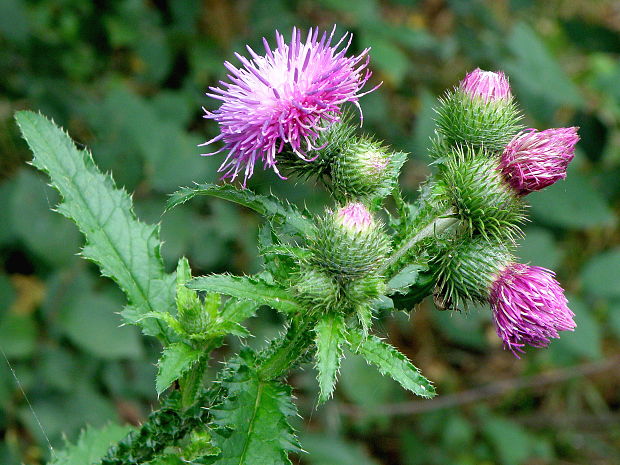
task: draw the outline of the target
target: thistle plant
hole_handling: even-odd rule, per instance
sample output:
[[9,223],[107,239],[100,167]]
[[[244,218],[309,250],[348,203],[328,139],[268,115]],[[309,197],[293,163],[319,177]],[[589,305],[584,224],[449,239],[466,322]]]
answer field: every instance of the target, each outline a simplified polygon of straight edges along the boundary
[[[226,153],[220,169],[224,183],[184,187],[170,196],[167,211],[198,196],[218,197],[244,206],[265,217],[257,243],[265,263],[260,273],[248,277],[225,274],[193,276],[187,259],[181,256],[175,274],[163,270],[158,229],[140,222],[134,215],[130,197],[97,169],[89,152],[77,148],[63,131],[39,113],[21,112],[15,117],[34,154],[32,165],[47,173],[63,199],[57,210],[77,224],[87,239],[82,255],[100,266],[103,275],[115,280],[127,296],[128,306],[120,313],[125,323],[140,326],[145,334],[159,339],[163,347],[154,386],[163,403],[142,425],[98,455],[101,465],[162,464],[290,464],[289,454],[303,451],[288,420],[297,413],[286,375],[300,365],[311,362],[316,370],[319,404],[333,397],[345,348],[364,357],[369,363],[419,397],[434,397],[435,389],[406,356],[373,333],[373,322],[379,311],[399,310],[412,311],[425,297],[432,296],[438,310],[466,311],[472,303],[487,304],[498,335],[507,350],[518,356],[527,355],[527,347],[545,347],[562,332],[576,328],[563,291],[551,270],[515,262],[514,251],[526,214],[526,195],[564,178],[578,139],[576,128],[525,130],[507,78],[503,73],[476,69],[437,102],[437,130],[430,150],[437,169],[422,185],[415,203],[403,198],[397,178],[408,155],[360,131],[357,114],[344,106],[358,106],[369,77],[369,50],[348,56],[352,36],[310,30],[302,41],[301,31],[294,28],[289,42],[278,32],[274,49],[265,38],[263,56],[248,47],[248,56],[236,54],[241,68],[227,62],[228,80],[206,94],[221,102],[219,108],[203,115],[218,124],[219,134],[202,145],[215,147],[208,155]],[[250,335],[243,323],[264,305],[281,313],[285,322],[280,334],[258,351],[245,347],[224,364],[213,383],[204,382],[212,351],[224,344],[226,335],[244,338]],[[325,187],[332,201],[314,214],[273,196],[254,194],[248,186],[257,163],[275,171],[283,183],[290,175]],[[53,463],[73,463],[80,446],[69,446]]]

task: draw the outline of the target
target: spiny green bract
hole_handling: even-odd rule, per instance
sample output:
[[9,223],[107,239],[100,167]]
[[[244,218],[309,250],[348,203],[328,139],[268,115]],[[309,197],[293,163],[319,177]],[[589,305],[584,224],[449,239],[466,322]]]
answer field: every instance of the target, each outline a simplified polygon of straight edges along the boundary
[[351,122],[352,119],[350,113],[344,113],[339,122],[335,123],[326,130],[321,132],[317,140],[314,145],[319,148],[308,153],[309,157],[313,158],[312,161],[303,160],[295,154],[291,152],[283,152],[279,163],[282,168],[291,172],[303,179],[307,179],[314,177],[320,179],[326,183],[328,178],[331,177],[333,163],[355,138],[356,127]]
[[218,311],[221,301],[220,295],[215,293],[210,293],[206,295],[204,302],[201,301],[196,291],[187,288],[186,285],[192,278],[189,263],[184,256],[179,261],[177,268],[177,290],[176,301],[178,312],[178,319],[183,329],[189,334],[201,334],[208,330],[211,323],[215,323],[218,317]]
[[467,305],[468,301],[483,303],[488,300],[489,288],[496,274],[500,272],[512,258],[510,251],[501,243],[496,241],[489,241],[480,235],[473,238],[464,236],[438,244],[435,256],[430,260],[431,268],[435,270],[436,285],[435,296],[435,302],[440,309],[457,309],[462,304]]
[[474,149],[470,147],[452,149],[446,155],[445,160],[440,166],[440,181],[444,184],[448,199],[452,204],[456,213],[468,228],[471,234],[479,233],[486,237],[513,241],[521,232],[519,225],[525,221],[525,205],[512,188],[506,183],[497,167],[497,158],[493,156],[483,149]]
[[366,230],[358,232],[350,232],[338,224],[333,213],[328,211],[326,216],[318,220],[317,234],[315,239],[309,242],[308,247],[312,253],[309,262],[340,280],[346,280],[368,276],[376,272],[382,265],[390,249],[390,242],[380,223],[376,222]]
[[408,155],[402,152],[392,152],[378,142],[367,136],[361,136],[350,141],[334,159],[331,174],[332,181],[331,188],[335,197],[342,199],[365,199],[369,200],[380,199],[388,195],[396,186],[400,170]]
[[437,115],[436,120],[439,134],[444,137],[449,145],[468,144],[477,147],[485,147],[492,152],[501,151],[515,134],[523,127],[520,123],[521,115],[512,97],[507,101],[502,99],[486,102],[478,97],[472,97],[458,89],[446,93],[444,97],[439,100],[440,104],[436,111]]

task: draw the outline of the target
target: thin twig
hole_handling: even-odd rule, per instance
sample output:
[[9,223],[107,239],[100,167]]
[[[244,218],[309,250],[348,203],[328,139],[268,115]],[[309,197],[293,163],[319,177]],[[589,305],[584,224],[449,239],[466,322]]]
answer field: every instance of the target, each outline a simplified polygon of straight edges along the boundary
[[432,400],[404,402],[393,404],[386,404],[377,406],[370,411],[363,410],[356,406],[349,404],[340,404],[340,411],[354,417],[411,415],[458,406],[483,400],[519,389],[536,388],[552,384],[561,383],[577,377],[582,377],[620,367],[620,355],[600,361],[589,363],[530,376],[507,379],[461,392],[440,396]]

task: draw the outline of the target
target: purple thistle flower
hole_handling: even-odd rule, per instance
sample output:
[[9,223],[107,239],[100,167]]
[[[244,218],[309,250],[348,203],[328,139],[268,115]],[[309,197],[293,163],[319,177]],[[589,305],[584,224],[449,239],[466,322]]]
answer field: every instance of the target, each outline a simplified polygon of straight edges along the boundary
[[523,346],[528,345],[535,347],[545,347],[550,343],[550,339],[559,337],[558,331],[572,331],[576,326],[573,320],[574,314],[567,306],[567,300],[564,295],[564,291],[554,277],[554,273],[544,268],[514,263],[509,263],[499,274],[492,284],[489,299],[492,310],[498,336],[503,340],[505,348],[509,349],[519,359],[518,352],[524,353]]
[[471,97],[480,97],[486,102],[501,100],[508,100],[512,97],[510,86],[508,80],[503,72],[498,72],[484,71],[477,67],[475,70],[467,74],[460,84],[460,89]]
[[225,144],[220,150],[205,155],[212,155],[227,150],[228,154],[218,171],[224,173],[223,178],[234,180],[243,170],[244,184],[252,174],[257,160],[262,161],[265,168],[270,167],[282,178],[276,166],[276,156],[288,144],[294,153],[305,161],[315,160],[306,152],[319,148],[314,146],[319,133],[340,119],[340,106],[346,102],[353,102],[360,110],[358,99],[375,88],[360,94],[362,88],[371,76],[371,72],[366,68],[369,60],[367,48],[359,56],[345,57],[353,36],[347,33],[333,46],[332,41],[336,26],[329,34],[325,33],[319,38],[319,28],[309,30],[306,40],[302,43],[300,31],[294,27],[290,44],[285,43],[284,37],[276,31],[277,48],[272,50],[264,37],[265,56],[260,56],[247,46],[251,59],[234,53],[244,67],[238,68],[226,61],[229,82],[220,81],[221,87],[209,87],[212,92],[206,94],[223,102],[219,108],[213,112],[205,111],[204,117],[218,121],[221,133],[201,146],[222,140]]
[[373,226],[374,222],[372,215],[363,203],[353,202],[339,209],[336,213],[336,221],[344,227],[348,231],[354,234],[368,231]]
[[508,183],[522,195],[544,188],[566,177],[567,166],[574,157],[574,148],[579,139],[576,127],[550,129],[538,132],[535,128],[523,131],[516,135],[506,147],[500,158],[500,168]]

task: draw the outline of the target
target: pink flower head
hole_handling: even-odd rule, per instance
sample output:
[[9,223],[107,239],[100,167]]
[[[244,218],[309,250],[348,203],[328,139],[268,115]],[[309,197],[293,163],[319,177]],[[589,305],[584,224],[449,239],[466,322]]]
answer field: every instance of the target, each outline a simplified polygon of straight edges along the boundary
[[574,157],[574,148],[579,139],[576,127],[550,129],[539,132],[534,129],[523,131],[516,135],[507,146],[501,156],[500,163],[500,168],[508,183],[522,195],[548,186],[565,177],[567,166]]
[[511,97],[511,90],[508,80],[503,72],[498,72],[484,71],[477,67],[475,70],[466,75],[460,84],[460,89],[471,97],[480,97],[486,102],[501,100],[509,100]]
[[224,145],[220,150],[206,155],[229,151],[219,170],[225,178],[235,179],[243,170],[244,184],[253,173],[255,163],[261,160],[265,168],[270,167],[278,174],[276,156],[288,144],[293,152],[305,161],[314,160],[307,152],[316,149],[314,145],[319,133],[340,119],[340,106],[346,102],[352,102],[359,108],[358,99],[370,91],[359,93],[372,74],[366,69],[369,60],[367,48],[359,56],[345,57],[353,36],[347,33],[333,46],[332,41],[336,27],[329,34],[323,33],[320,38],[318,27],[309,31],[305,41],[301,40],[301,32],[294,27],[290,44],[285,43],[284,37],[276,31],[277,48],[272,50],[264,37],[265,56],[260,56],[247,46],[251,59],[235,54],[243,66],[238,68],[226,61],[225,66],[231,72],[228,76],[229,82],[220,81],[221,87],[210,87],[209,96],[222,101],[221,107],[213,112],[205,111],[204,117],[218,121],[221,134],[201,145],[207,145],[222,139]]
[[336,213],[336,218],[337,222],[350,232],[355,234],[367,231],[373,226],[374,222],[371,214],[364,204],[358,202],[348,203],[345,207],[340,208]]
[[549,343],[551,338],[559,338],[559,331],[573,330],[576,326],[573,320],[574,314],[567,306],[567,300],[564,295],[564,291],[554,277],[554,273],[544,268],[514,263],[510,263],[499,274],[492,284],[489,299],[492,310],[498,336],[503,340],[505,348],[511,350],[515,356],[519,357],[517,352],[524,353],[523,346],[528,345],[535,347],[546,347]]

